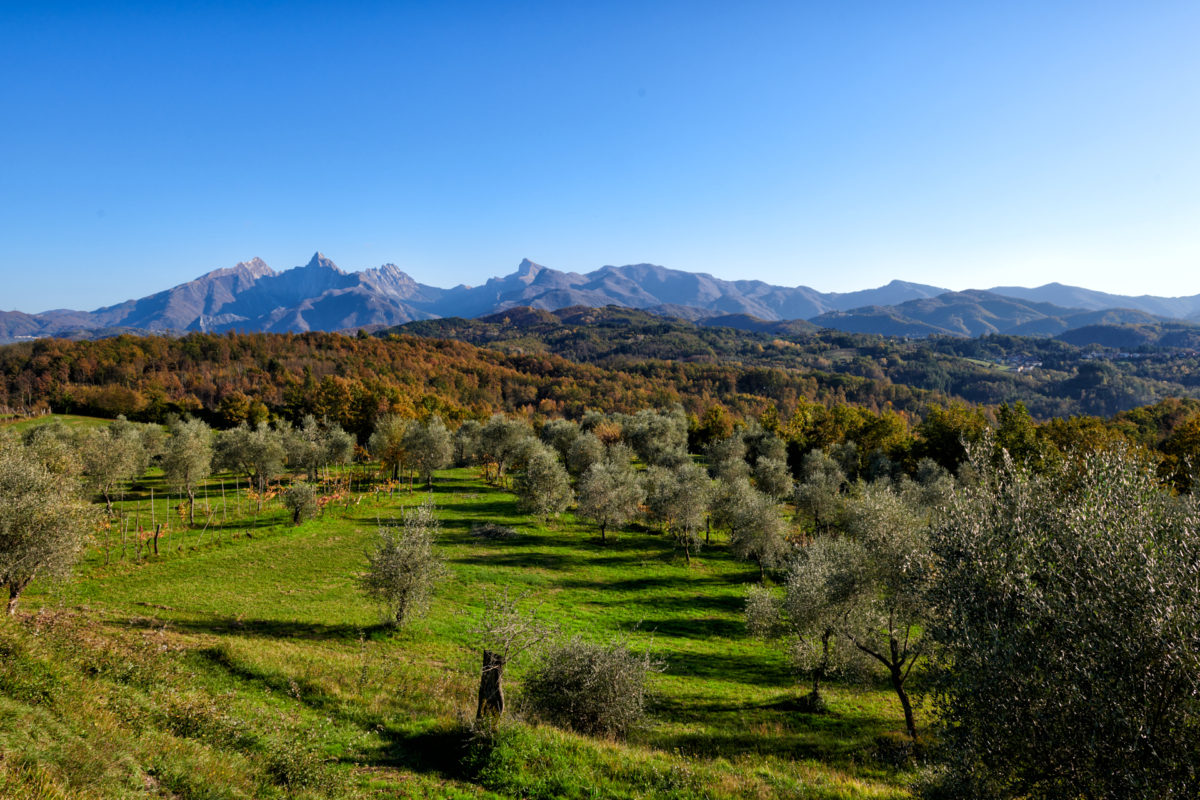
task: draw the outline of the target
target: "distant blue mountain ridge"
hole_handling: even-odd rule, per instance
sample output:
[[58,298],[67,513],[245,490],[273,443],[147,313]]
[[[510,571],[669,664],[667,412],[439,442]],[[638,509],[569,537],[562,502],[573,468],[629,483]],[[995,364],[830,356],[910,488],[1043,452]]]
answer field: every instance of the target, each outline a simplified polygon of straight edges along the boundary
[[943,334],[971,337],[991,333],[1050,336],[1086,326],[1155,324],[1167,320],[1200,320],[1200,295],[1184,297],[1122,296],[1054,283],[1035,288],[1007,287],[956,292],[933,286],[896,280],[878,288],[842,293],[821,292],[807,286],[785,287],[754,280],[730,280],[648,264],[605,266],[589,273],[563,272],[523,259],[515,272],[474,287],[461,285],[448,289],[419,284],[393,264],[347,273],[318,251],[306,265],[278,272],[256,258],[139,299],[89,311],[56,310],[35,314],[0,310],[0,343],[48,336],[93,337],[122,332],[254,331],[291,332],[376,329],[424,319],[479,316],[518,307],[552,310],[575,306],[623,306],[695,321],[723,317],[747,317],[765,321],[798,320],[841,330],[911,336]]

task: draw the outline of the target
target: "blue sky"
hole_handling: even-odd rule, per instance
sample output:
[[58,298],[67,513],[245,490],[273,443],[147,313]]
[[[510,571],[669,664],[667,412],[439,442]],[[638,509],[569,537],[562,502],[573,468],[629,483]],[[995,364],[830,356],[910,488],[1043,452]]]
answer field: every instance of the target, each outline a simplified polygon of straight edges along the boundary
[[523,256],[565,270],[640,262],[839,292],[905,279],[958,289],[1058,281],[1121,293],[1200,294],[1200,4],[1189,2],[495,3],[448,2],[188,4],[0,3],[0,245],[5,249],[0,309],[92,308],[148,293],[258,255],[278,270],[303,263],[318,248],[347,270],[394,262],[421,282],[447,286],[511,272]]

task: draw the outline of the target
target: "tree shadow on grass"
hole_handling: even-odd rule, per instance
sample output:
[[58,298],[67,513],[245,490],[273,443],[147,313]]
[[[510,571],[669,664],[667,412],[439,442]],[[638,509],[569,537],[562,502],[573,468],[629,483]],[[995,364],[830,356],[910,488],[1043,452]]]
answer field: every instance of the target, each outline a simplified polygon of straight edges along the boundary
[[726,653],[705,653],[699,654],[673,652],[666,657],[665,674],[673,676],[698,678],[706,680],[719,680],[759,686],[775,686],[791,683],[791,677],[787,670],[779,665],[764,661],[761,655],[754,654],[738,655]]
[[577,579],[564,579],[557,584],[562,588],[625,593],[639,593],[657,589],[684,590],[706,585],[723,585],[729,583],[724,576],[710,576],[696,577],[691,574],[681,570],[678,575],[668,576],[657,575],[613,581]]
[[452,723],[442,723],[421,731],[407,731],[386,726],[379,734],[386,742],[369,762],[372,766],[384,766],[424,773],[432,773],[448,779],[471,780],[463,761],[472,743],[472,736],[466,728]]
[[707,701],[694,698],[657,698],[648,709],[657,719],[702,725],[708,730],[683,732],[649,732],[645,742],[652,747],[705,757],[732,757],[751,752],[791,759],[815,759],[838,767],[848,767],[860,762],[877,737],[886,733],[902,730],[903,719],[898,716],[894,719],[856,716],[843,716],[833,712],[814,713],[801,709],[799,696],[805,689],[799,688],[767,702],[739,703],[719,700]]
[[[681,596],[655,596],[627,599],[624,603],[648,607],[662,611],[693,612],[703,611],[724,612],[740,617],[745,607],[745,597],[737,594],[714,595],[706,594],[693,594]],[[738,621],[739,632],[730,638],[739,638],[746,633],[743,622]]]
[[474,554],[457,558],[447,559],[449,563],[473,565],[485,564],[496,567],[529,568],[563,570],[583,563],[581,559],[567,555],[524,550],[523,551],[496,553],[495,552]]
[[639,627],[657,637],[672,638],[684,638],[710,640],[716,638],[733,639],[745,635],[745,625],[739,620],[712,618],[693,619],[676,617],[672,618],[643,618]]
[[220,635],[234,635],[276,639],[299,639],[313,641],[356,640],[360,635],[373,638],[390,630],[382,624],[364,626],[358,625],[313,623],[285,620],[249,619],[224,616],[214,616],[209,618],[160,620],[137,618],[129,620],[128,626],[138,628],[157,628],[167,624],[171,629],[181,632]]

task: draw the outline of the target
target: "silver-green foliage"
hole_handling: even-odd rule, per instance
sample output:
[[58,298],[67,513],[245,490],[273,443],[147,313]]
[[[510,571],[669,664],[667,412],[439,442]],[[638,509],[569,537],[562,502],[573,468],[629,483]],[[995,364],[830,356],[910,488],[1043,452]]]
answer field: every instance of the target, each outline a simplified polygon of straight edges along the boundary
[[692,551],[701,549],[702,541],[699,534],[705,523],[710,498],[713,492],[713,484],[704,468],[691,462],[687,462],[673,469],[654,466],[645,471],[643,483],[646,495],[646,503],[649,515],[671,533],[684,552],[689,562]]
[[607,458],[591,465],[579,480],[577,516],[597,523],[604,541],[608,527],[624,525],[633,518],[645,496],[645,491],[627,460],[618,458]]
[[217,440],[217,460],[223,467],[241,472],[252,480],[259,495],[259,507],[261,510],[262,496],[269,482],[283,471],[286,454],[284,434],[280,431],[272,429],[264,421],[252,428],[244,424],[220,433]]
[[104,497],[109,514],[113,513],[113,499],[120,496],[124,482],[135,478],[145,470],[147,461],[143,441],[137,427],[122,419],[102,428],[84,428],[77,433],[76,443],[82,462],[83,472],[88,488]]
[[792,550],[785,538],[786,527],[777,504],[771,498],[754,488],[744,478],[732,481],[719,481],[712,500],[712,519],[714,524],[728,529],[730,548],[737,558],[754,561],[759,567],[761,576],[765,576],[765,571],[782,566]]
[[821,450],[813,450],[805,455],[801,468],[802,480],[795,486],[793,498],[794,505],[801,516],[811,522],[817,531],[827,531],[838,525],[843,501],[842,490],[846,483],[846,473],[836,459]]
[[189,519],[194,523],[195,492],[199,484],[211,474],[213,458],[213,435],[208,425],[197,419],[182,420],[176,419],[169,424],[169,436],[161,461],[166,482],[177,490],[185,492],[189,499]]
[[754,470],[755,483],[760,491],[778,501],[782,500],[792,493],[794,483],[790,470],[785,460],[769,457],[760,457],[757,461]]
[[10,438],[0,436],[0,584],[9,592],[8,613],[13,613],[21,593],[36,576],[61,577],[67,575],[83,549],[89,533],[89,527],[95,516],[93,507],[79,495],[77,478],[53,473],[41,462],[38,452]]
[[524,467],[514,482],[514,489],[523,508],[543,520],[562,511],[572,502],[574,495],[571,489],[569,477],[555,450],[546,445],[536,442],[524,460]]
[[294,482],[282,493],[282,502],[291,514],[293,524],[297,525],[306,520],[314,518],[319,511],[318,492],[317,487],[313,484],[305,482]]
[[405,440],[411,421],[396,415],[385,415],[376,420],[372,433],[369,438],[367,447],[370,454],[380,461],[382,467],[392,478],[398,478],[400,469],[406,462]]
[[864,655],[846,637],[839,635],[838,622],[839,609],[827,602],[828,587],[839,560],[834,555],[835,550],[846,545],[836,540],[826,540],[797,551],[784,580],[782,593],[764,586],[752,586],[748,592],[745,613],[747,628],[752,636],[781,642],[785,647],[794,670],[798,676],[810,681],[811,687],[805,701],[810,710],[824,709],[821,687],[824,681],[836,675],[857,677],[865,671]]
[[983,796],[1046,798],[1179,798],[1200,796],[1200,513],[1194,497],[1177,497],[1158,484],[1150,466],[1123,452],[1089,453],[1034,475],[984,443],[970,451],[968,464],[975,479],[955,494],[931,541],[940,562],[934,596],[939,613],[930,631],[944,650],[937,694],[951,761],[947,781]]
[[400,527],[380,527],[374,550],[367,552],[367,569],[360,579],[360,586],[366,595],[379,605],[385,623],[393,627],[401,627],[425,609],[437,580],[445,573],[443,561],[434,548],[439,525],[432,500],[427,500],[420,505],[404,510]]
[[644,409],[623,420],[623,436],[644,464],[674,468],[688,461],[687,444],[688,424],[686,414],[677,406],[667,411],[659,411],[652,409]]
[[438,415],[433,415],[426,421],[409,425],[403,437],[403,447],[407,455],[407,461],[426,485],[431,486],[433,472],[448,465],[453,454],[453,445],[451,435]]
[[933,574],[926,513],[911,507],[887,486],[873,483],[846,503],[843,535],[820,537],[801,551],[791,565],[787,580],[787,615],[812,636],[832,632],[865,658],[883,667],[891,687],[901,704],[909,736],[916,738],[915,718],[906,684],[926,651],[921,631],[928,618],[927,590]]
[[522,695],[525,705],[532,714],[556,726],[595,736],[621,737],[645,718],[646,676],[660,668],[647,652],[634,652],[622,642],[592,643],[577,637],[545,648],[537,663],[525,678]]

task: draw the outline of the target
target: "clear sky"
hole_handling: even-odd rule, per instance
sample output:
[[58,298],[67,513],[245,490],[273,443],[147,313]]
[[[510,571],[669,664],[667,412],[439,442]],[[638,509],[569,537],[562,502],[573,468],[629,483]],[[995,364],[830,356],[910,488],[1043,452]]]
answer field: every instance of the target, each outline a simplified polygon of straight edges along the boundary
[[1200,294],[1200,4],[1193,2],[752,2],[484,2],[26,3],[0,2],[0,309],[92,308],[143,295],[258,255],[278,270],[303,263],[318,249],[349,271],[393,262],[422,282],[448,287],[511,272],[522,257],[576,272],[636,262],[832,291],[872,287],[897,278],[959,289],[1058,281],[1121,293]]

